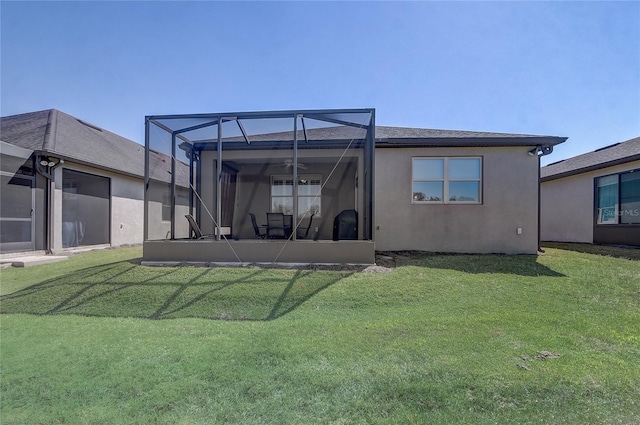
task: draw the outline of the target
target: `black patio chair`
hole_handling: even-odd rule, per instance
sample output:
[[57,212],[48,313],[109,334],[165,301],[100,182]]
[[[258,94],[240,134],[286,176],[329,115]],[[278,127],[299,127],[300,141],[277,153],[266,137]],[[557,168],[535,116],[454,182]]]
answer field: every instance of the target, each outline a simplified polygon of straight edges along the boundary
[[282,239],[286,238],[286,234],[284,224],[284,215],[281,213],[267,213],[267,228],[266,237],[272,239]]
[[292,232],[293,226],[293,215],[289,215],[285,214],[283,216],[285,233],[285,237],[288,238],[290,237]]
[[297,229],[296,236],[299,239],[304,239],[308,238],[309,232],[312,225],[313,218],[315,214],[315,213],[310,216],[309,220],[308,225],[306,229],[298,227]]
[[258,226],[255,215],[253,213],[249,213],[256,238],[265,239],[266,235],[263,231],[262,233],[260,226]]

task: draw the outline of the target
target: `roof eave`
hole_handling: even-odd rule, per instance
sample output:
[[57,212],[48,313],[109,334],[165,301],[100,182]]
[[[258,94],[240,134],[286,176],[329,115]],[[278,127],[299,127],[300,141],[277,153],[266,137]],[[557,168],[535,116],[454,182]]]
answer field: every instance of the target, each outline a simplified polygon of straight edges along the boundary
[[122,175],[141,179],[144,178],[144,175],[126,171],[110,167],[101,165],[84,160],[76,158],[71,156],[65,155],[59,153],[54,150],[43,149],[41,150],[35,150],[33,153],[48,156],[52,156],[60,159],[67,162],[71,162],[76,164],[85,166]]
[[420,147],[493,147],[516,146],[543,146],[547,147],[557,145],[566,141],[568,137],[544,136],[534,136],[530,137],[475,137],[471,138],[467,137],[461,138],[442,137],[432,138],[376,138],[376,148],[397,148]]

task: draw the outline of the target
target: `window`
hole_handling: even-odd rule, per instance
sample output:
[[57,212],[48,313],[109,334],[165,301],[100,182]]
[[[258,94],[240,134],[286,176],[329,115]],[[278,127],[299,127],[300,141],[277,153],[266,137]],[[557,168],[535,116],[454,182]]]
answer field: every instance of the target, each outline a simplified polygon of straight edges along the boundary
[[[298,195],[297,197],[299,218],[313,214],[320,215],[321,207],[321,175],[300,175],[298,178]],[[285,214],[293,214],[293,180],[291,176],[271,176],[271,212],[281,212]]]
[[481,190],[482,158],[476,157],[465,157],[455,158],[413,158],[412,199],[412,203],[454,203],[458,204],[465,203],[477,204],[481,202]]
[[623,173],[605,176],[596,178],[596,195],[597,203],[596,220],[597,224],[635,224],[640,223],[640,168]]
[[640,223],[640,170],[635,170],[635,172],[629,172],[620,175],[620,223],[625,224],[629,224]]
[[162,221],[170,221],[171,219],[171,197],[169,193],[165,193],[163,194],[162,203],[162,213],[161,211],[162,217]]
[[614,175],[603,177],[597,179],[597,195],[598,203],[597,220],[598,224],[617,224],[618,188],[618,175]]
[[[171,221],[171,196],[170,192],[162,194],[162,205],[161,220],[166,222]],[[189,194],[186,189],[180,188],[176,188],[176,207],[182,206],[187,207],[189,204]]]

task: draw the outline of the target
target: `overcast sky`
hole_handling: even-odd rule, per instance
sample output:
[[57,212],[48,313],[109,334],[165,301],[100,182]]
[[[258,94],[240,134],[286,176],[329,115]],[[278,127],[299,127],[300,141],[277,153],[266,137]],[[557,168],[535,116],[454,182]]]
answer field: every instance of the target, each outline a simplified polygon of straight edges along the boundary
[[138,142],[144,142],[144,115],[267,110],[375,107],[378,125],[569,136],[545,162],[555,161],[640,135],[640,2],[157,2],[1,2],[1,116],[55,108]]

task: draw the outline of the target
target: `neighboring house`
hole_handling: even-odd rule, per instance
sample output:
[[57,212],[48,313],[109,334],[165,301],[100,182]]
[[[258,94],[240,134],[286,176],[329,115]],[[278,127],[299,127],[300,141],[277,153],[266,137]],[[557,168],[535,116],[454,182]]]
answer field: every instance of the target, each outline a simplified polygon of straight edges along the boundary
[[0,149],[2,181],[0,227],[0,249],[2,253],[24,251],[46,251],[56,253],[68,248],[87,246],[116,246],[142,243],[143,209],[144,146],[57,110],[52,110],[2,117],[0,123]]
[[640,245],[640,137],[618,143],[581,155],[547,165],[541,169],[541,201],[542,213],[541,240],[548,241],[615,244]]
[[[41,250],[55,253],[80,246],[113,246],[144,243],[144,258],[148,261],[339,262],[372,263],[376,250],[413,250],[479,253],[536,253],[538,246],[538,153],[549,153],[555,145],[567,140],[561,137],[376,126],[374,109],[349,110],[289,111],[161,116],[146,117],[146,147],[55,109],[1,118],[2,199],[0,247],[3,252]],[[293,220],[288,226],[289,240],[255,237],[268,231],[266,213],[279,212]],[[184,215],[191,213],[206,237],[196,241]],[[257,227],[253,226],[250,213],[256,217]]]

